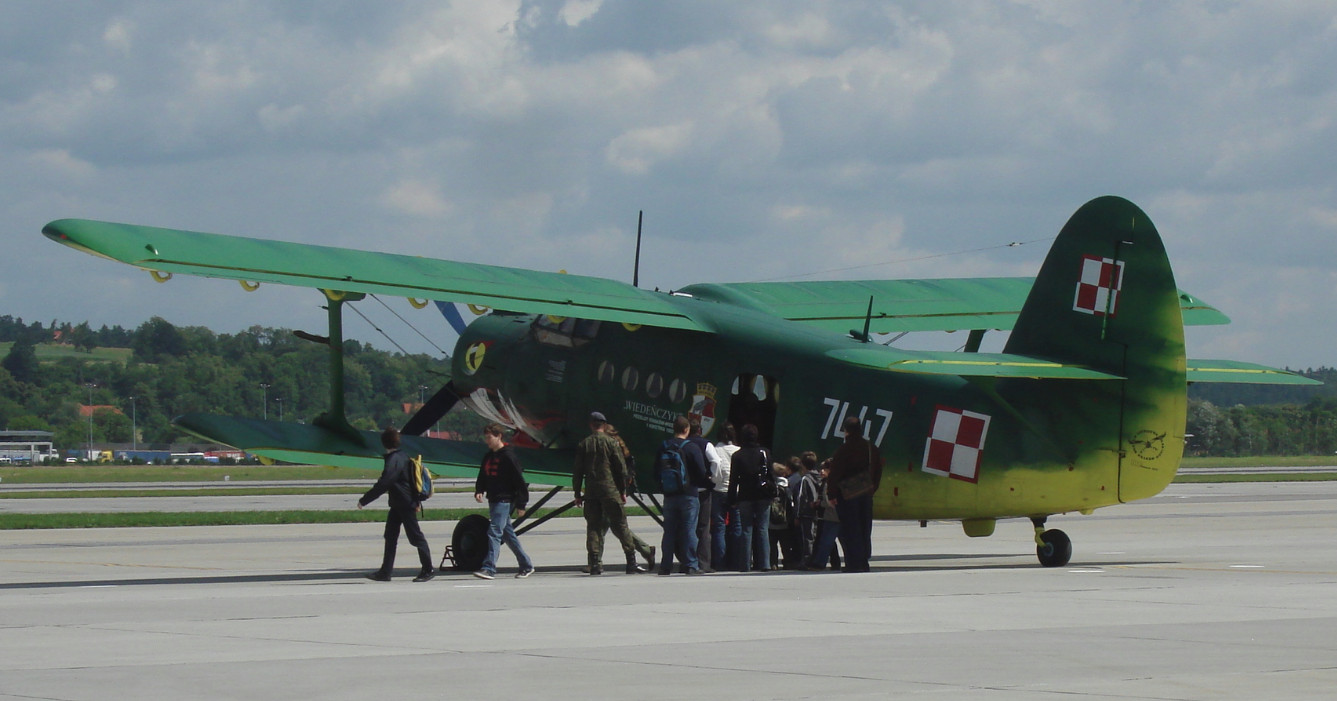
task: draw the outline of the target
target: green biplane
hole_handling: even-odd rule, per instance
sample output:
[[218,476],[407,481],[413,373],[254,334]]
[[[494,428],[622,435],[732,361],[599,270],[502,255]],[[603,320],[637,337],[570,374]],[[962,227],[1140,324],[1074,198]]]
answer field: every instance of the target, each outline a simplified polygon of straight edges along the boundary
[[[331,393],[329,410],[309,425],[190,413],[175,422],[195,435],[275,460],[380,469],[382,453],[375,433],[352,429],[343,417],[341,306],[373,293],[469,305],[483,314],[462,332],[453,356],[453,378],[404,426],[405,444],[442,476],[474,477],[484,448],[481,442],[435,440],[420,434],[458,403],[533,440],[523,459],[530,480],[555,486],[544,502],[570,483],[573,446],[586,434],[586,416],[595,409],[608,416],[641,459],[638,485],[652,485],[648,459],[679,414],[699,419],[708,436],[724,421],[755,424],[776,455],[834,452],[844,418],[857,415],[887,461],[874,504],[875,518],[920,521],[959,520],[968,536],[990,536],[998,519],[1030,518],[1041,563],[1060,567],[1072,556],[1068,536],[1044,526],[1050,515],[1078,512],[1154,496],[1173,480],[1183,452],[1187,382],[1314,383],[1298,375],[1244,362],[1186,360],[1183,325],[1229,323],[1222,313],[1177,289],[1159,233],[1142,210],[1124,199],[1103,196],[1079,208],[1057,237],[1036,279],[1021,278],[698,284],[665,294],[606,279],[87,220],[55,220],[42,233],[59,243],[148,270],[159,280],[181,274],[318,288],[328,299]],[[874,333],[969,330],[964,352],[908,352],[874,340]],[[480,525],[467,519],[455,528],[456,556],[479,559]],[[1010,330],[1003,353],[978,352],[985,330]]]

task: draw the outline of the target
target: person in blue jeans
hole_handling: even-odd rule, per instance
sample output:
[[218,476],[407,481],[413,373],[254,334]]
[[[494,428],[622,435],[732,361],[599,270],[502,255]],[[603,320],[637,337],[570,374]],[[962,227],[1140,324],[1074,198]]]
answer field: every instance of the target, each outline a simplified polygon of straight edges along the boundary
[[754,568],[763,572],[771,569],[769,554],[769,523],[774,481],[769,456],[759,444],[759,433],[756,425],[748,424],[741,429],[742,446],[731,456],[728,502],[739,510],[741,531],[737,543],[735,562],[740,572],[747,572]]
[[674,425],[674,437],[665,441],[665,446],[676,449],[682,457],[690,483],[681,494],[664,494],[663,509],[663,535],[661,546],[663,556],[658,574],[671,575],[674,556],[678,557],[686,568],[689,575],[701,574],[697,554],[698,542],[696,529],[699,515],[700,502],[697,485],[708,481],[709,477],[704,454],[696,445],[687,440],[690,430],[690,421],[684,416],[677,416]]
[[519,568],[516,578],[526,578],[535,571],[532,562],[520,543],[511,520],[512,511],[523,518],[528,500],[528,488],[513,449],[503,438],[504,428],[499,424],[493,423],[484,428],[483,439],[490,451],[483,457],[475,488],[475,500],[481,502],[486,498],[489,505],[488,553],[480,569],[474,573],[475,578],[494,579],[501,544],[505,542],[517,559]]
[[740,525],[740,516],[737,507],[729,503],[728,496],[731,457],[740,447],[737,443],[737,432],[732,424],[726,423],[722,431],[722,441],[714,447],[720,459],[717,472],[711,476],[715,486],[711,501],[711,511],[712,567],[718,570],[728,568],[737,569],[737,563],[733,561],[741,531]]

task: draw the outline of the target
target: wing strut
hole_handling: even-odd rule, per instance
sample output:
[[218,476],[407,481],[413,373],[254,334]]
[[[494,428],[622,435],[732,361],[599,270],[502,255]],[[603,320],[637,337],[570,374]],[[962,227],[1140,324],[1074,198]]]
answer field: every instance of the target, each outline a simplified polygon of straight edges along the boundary
[[455,391],[452,383],[448,382],[421,407],[409,420],[400,431],[406,435],[421,435],[436,422],[450,411],[459,400],[459,396]]
[[360,432],[348,423],[345,412],[343,339],[342,326],[342,307],[345,302],[359,301],[365,298],[366,294],[323,290],[328,302],[327,306],[329,331],[327,341],[330,351],[329,379],[330,383],[330,402],[328,410],[312,420],[315,425],[361,440]]

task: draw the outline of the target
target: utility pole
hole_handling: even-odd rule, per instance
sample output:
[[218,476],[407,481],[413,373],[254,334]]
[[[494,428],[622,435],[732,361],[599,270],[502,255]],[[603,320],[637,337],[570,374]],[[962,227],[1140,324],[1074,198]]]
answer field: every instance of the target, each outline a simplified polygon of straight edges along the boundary
[[268,383],[261,383],[259,385],[262,389],[262,416],[263,420],[267,420],[267,390],[271,385]]
[[137,414],[136,409],[135,396],[128,397],[132,403],[132,452],[137,452]]
[[96,386],[96,383],[85,383],[89,393],[88,409],[88,431],[86,451],[86,459],[91,460],[93,453],[92,449],[93,409],[93,390]]
[[280,410],[280,422],[284,421],[284,417],[283,406],[284,398],[278,397],[275,401],[277,402]]

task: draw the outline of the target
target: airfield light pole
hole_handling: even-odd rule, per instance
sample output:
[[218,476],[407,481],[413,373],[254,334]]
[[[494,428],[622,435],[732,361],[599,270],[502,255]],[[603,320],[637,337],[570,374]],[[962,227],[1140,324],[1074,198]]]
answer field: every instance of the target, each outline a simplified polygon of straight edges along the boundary
[[419,386],[420,396],[419,406],[418,409],[421,410],[425,405],[425,399],[424,401],[426,387],[428,386],[422,385]]
[[280,397],[275,400],[278,404],[280,412],[280,422],[284,421],[284,417],[283,406],[284,398]]
[[85,383],[89,393],[88,410],[88,433],[86,451],[86,459],[92,460],[92,440],[93,418],[93,390],[96,386],[96,383]]
[[262,389],[262,419],[267,421],[267,390],[271,385],[267,383],[260,383],[259,385]]
[[128,397],[132,403],[132,452],[137,452],[137,413],[136,409],[135,396]]

